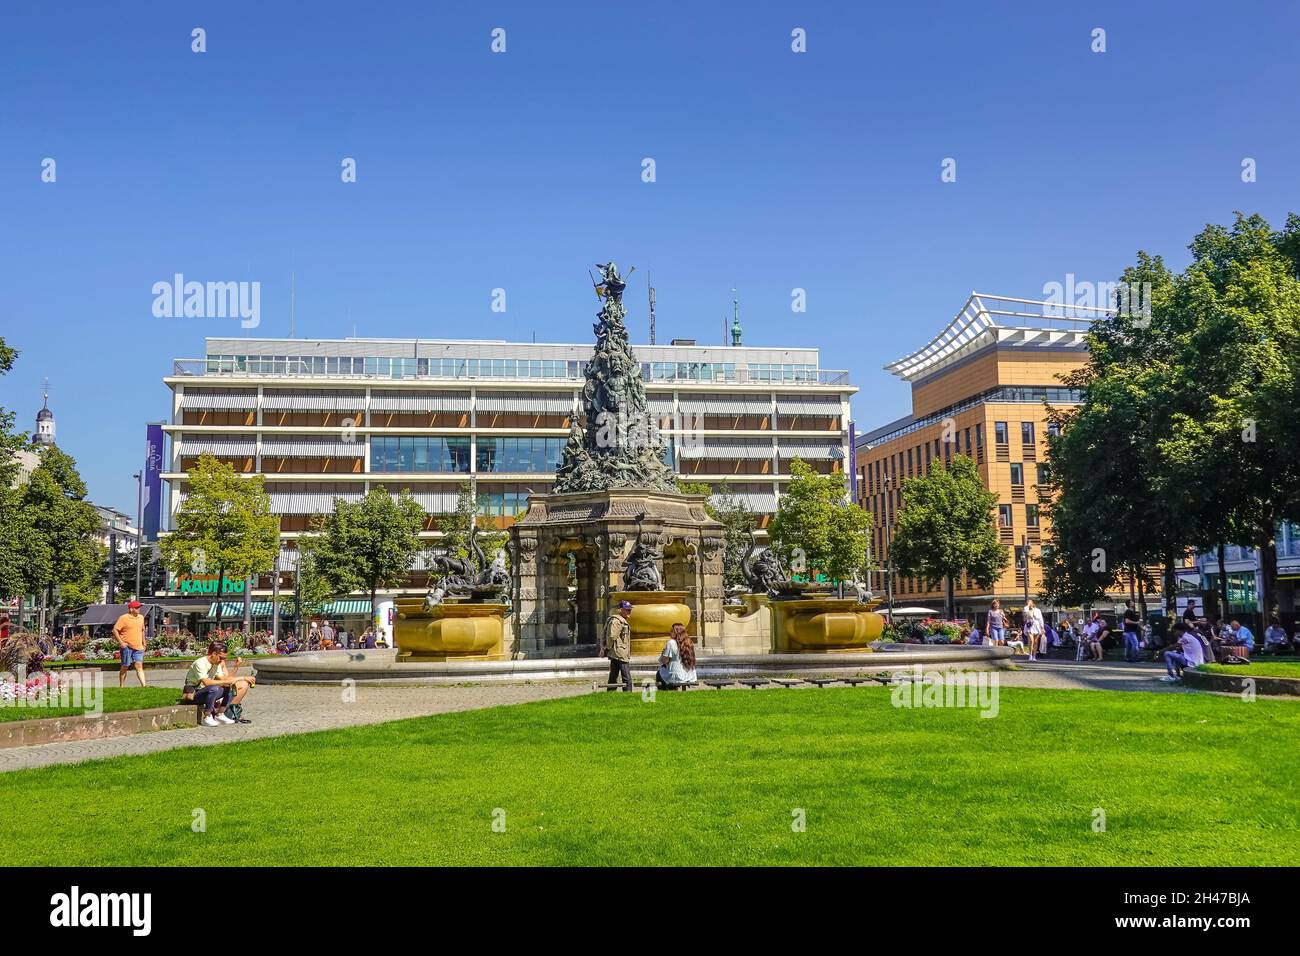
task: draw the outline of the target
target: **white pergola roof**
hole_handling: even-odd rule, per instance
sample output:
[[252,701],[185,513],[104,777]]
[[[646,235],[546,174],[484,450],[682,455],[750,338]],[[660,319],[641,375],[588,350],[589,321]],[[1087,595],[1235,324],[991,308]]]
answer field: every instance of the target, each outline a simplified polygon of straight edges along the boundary
[[1086,348],[1086,337],[1089,325],[1113,313],[1109,308],[981,294],[973,292],[955,318],[924,347],[882,368],[908,381],[916,381],[987,346],[995,344],[1007,347]]

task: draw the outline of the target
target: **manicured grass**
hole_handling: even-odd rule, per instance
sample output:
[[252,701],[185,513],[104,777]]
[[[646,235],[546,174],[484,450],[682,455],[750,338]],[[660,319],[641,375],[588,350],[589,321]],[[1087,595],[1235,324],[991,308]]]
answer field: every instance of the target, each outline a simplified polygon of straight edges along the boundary
[[1216,673],[1233,674],[1239,676],[1266,676],[1300,678],[1300,662],[1270,661],[1253,661],[1248,665],[1235,665],[1209,664],[1201,665],[1196,669]]
[[[105,712],[114,712],[154,708],[174,705],[179,701],[180,693],[176,688],[144,687],[130,687],[124,688],[104,687],[101,709]],[[40,719],[87,714],[86,707],[33,707],[6,705],[0,707],[0,722],[8,721]]]
[[[983,719],[975,709],[895,709],[889,688],[666,693],[647,703],[638,695],[606,694],[0,775],[0,805],[53,807],[37,828],[23,814],[0,814],[0,844],[5,864],[115,865],[420,864],[726,864],[1141,865],[1290,864],[1299,857],[1300,704],[1205,695],[1003,689],[997,718]],[[493,813],[504,810],[506,832],[493,832]],[[806,813],[806,832],[791,828],[798,810]],[[1105,832],[1093,832],[1097,809],[1105,813]],[[207,831],[194,832],[200,809]]]

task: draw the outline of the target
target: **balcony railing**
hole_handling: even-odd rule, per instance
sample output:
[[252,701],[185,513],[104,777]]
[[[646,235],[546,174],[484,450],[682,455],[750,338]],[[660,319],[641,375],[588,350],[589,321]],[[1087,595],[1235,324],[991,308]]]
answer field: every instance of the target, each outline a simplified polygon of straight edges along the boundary
[[[174,359],[173,377],[200,377],[206,379],[242,379],[340,381],[405,383],[428,380],[439,380],[463,383],[512,381],[581,383],[584,379],[582,373],[538,374],[450,374],[432,370],[423,374],[348,373],[317,369],[313,363],[304,361],[277,361],[272,371],[255,367],[235,366],[202,358]],[[848,370],[817,369],[782,372],[755,372],[744,368],[703,374],[687,369],[681,374],[659,374],[646,380],[652,384],[740,384],[766,388],[777,388],[794,385],[850,386]]]

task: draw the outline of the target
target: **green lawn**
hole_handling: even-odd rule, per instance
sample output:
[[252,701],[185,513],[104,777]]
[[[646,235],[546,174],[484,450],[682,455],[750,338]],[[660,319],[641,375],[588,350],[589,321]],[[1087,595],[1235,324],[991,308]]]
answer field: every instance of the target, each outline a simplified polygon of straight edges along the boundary
[[[115,688],[106,686],[103,691],[102,710],[106,712],[146,709],[174,705],[181,697],[177,688],[139,687]],[[0,707],[0,722],[8,721],[40,719],[85,714],[85,707],[65,708],[37,707],[20,707],[8,705]]]
[[1300,662],[1270,661],[1257,661],[1247,665],[1204,664],[1199,666],[1198,670],[1242,676],[1267,676],[1300,678]]
[[[596,695],[295,736],[0,775],[0,806],[52,807],[35,826],[29,814],[0,813],[0,840],[7,865],[197,864],[230,867],[265,864],[724,864],[1145,865],[1290,864],[1299,858],[1300,703],[1202,695],[1003,689],[994,720],[968,709],[897,709],[887,688],[661,693],[653,703],[634,695]],[[1093,832],[1094,807],[1105,812],[1106,832]],[[796,809],[806,812],[806,833],[791,830]],[[496,808],[505,810],[506,832],[491,829]],[[197,809],[205,813],[206,833],[191,829]]]

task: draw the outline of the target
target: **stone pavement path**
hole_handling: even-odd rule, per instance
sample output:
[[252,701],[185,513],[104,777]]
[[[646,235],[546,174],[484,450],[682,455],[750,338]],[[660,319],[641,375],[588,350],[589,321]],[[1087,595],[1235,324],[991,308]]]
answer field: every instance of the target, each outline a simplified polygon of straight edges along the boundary
[[[248,714],[253,724],[210,728],[176,729],[137,735],[0,750],[0,772],[56,764],[300,733],[592,693],[590,682],[433,687],[423,686],[384,687],[363,684],[355,686],[356,702],[344,704],[339,686],[272,685],[256,688],[248,700]],[[1155,664],[1096,663],[1050,660],[1030,664],[1021,659],[1017,670],[999,672],[1000,686],[1123,691],[1190,692],[1180,685],[1159,682],[1165,668]],[[185,671],[159,671],[150,675],[152,685],[180,688]],[[116,686],[116,673],[106,675],[106,686]],[[694,693],[714,693],[701,687]],[[745,687],[727,688],[748,693]]]

